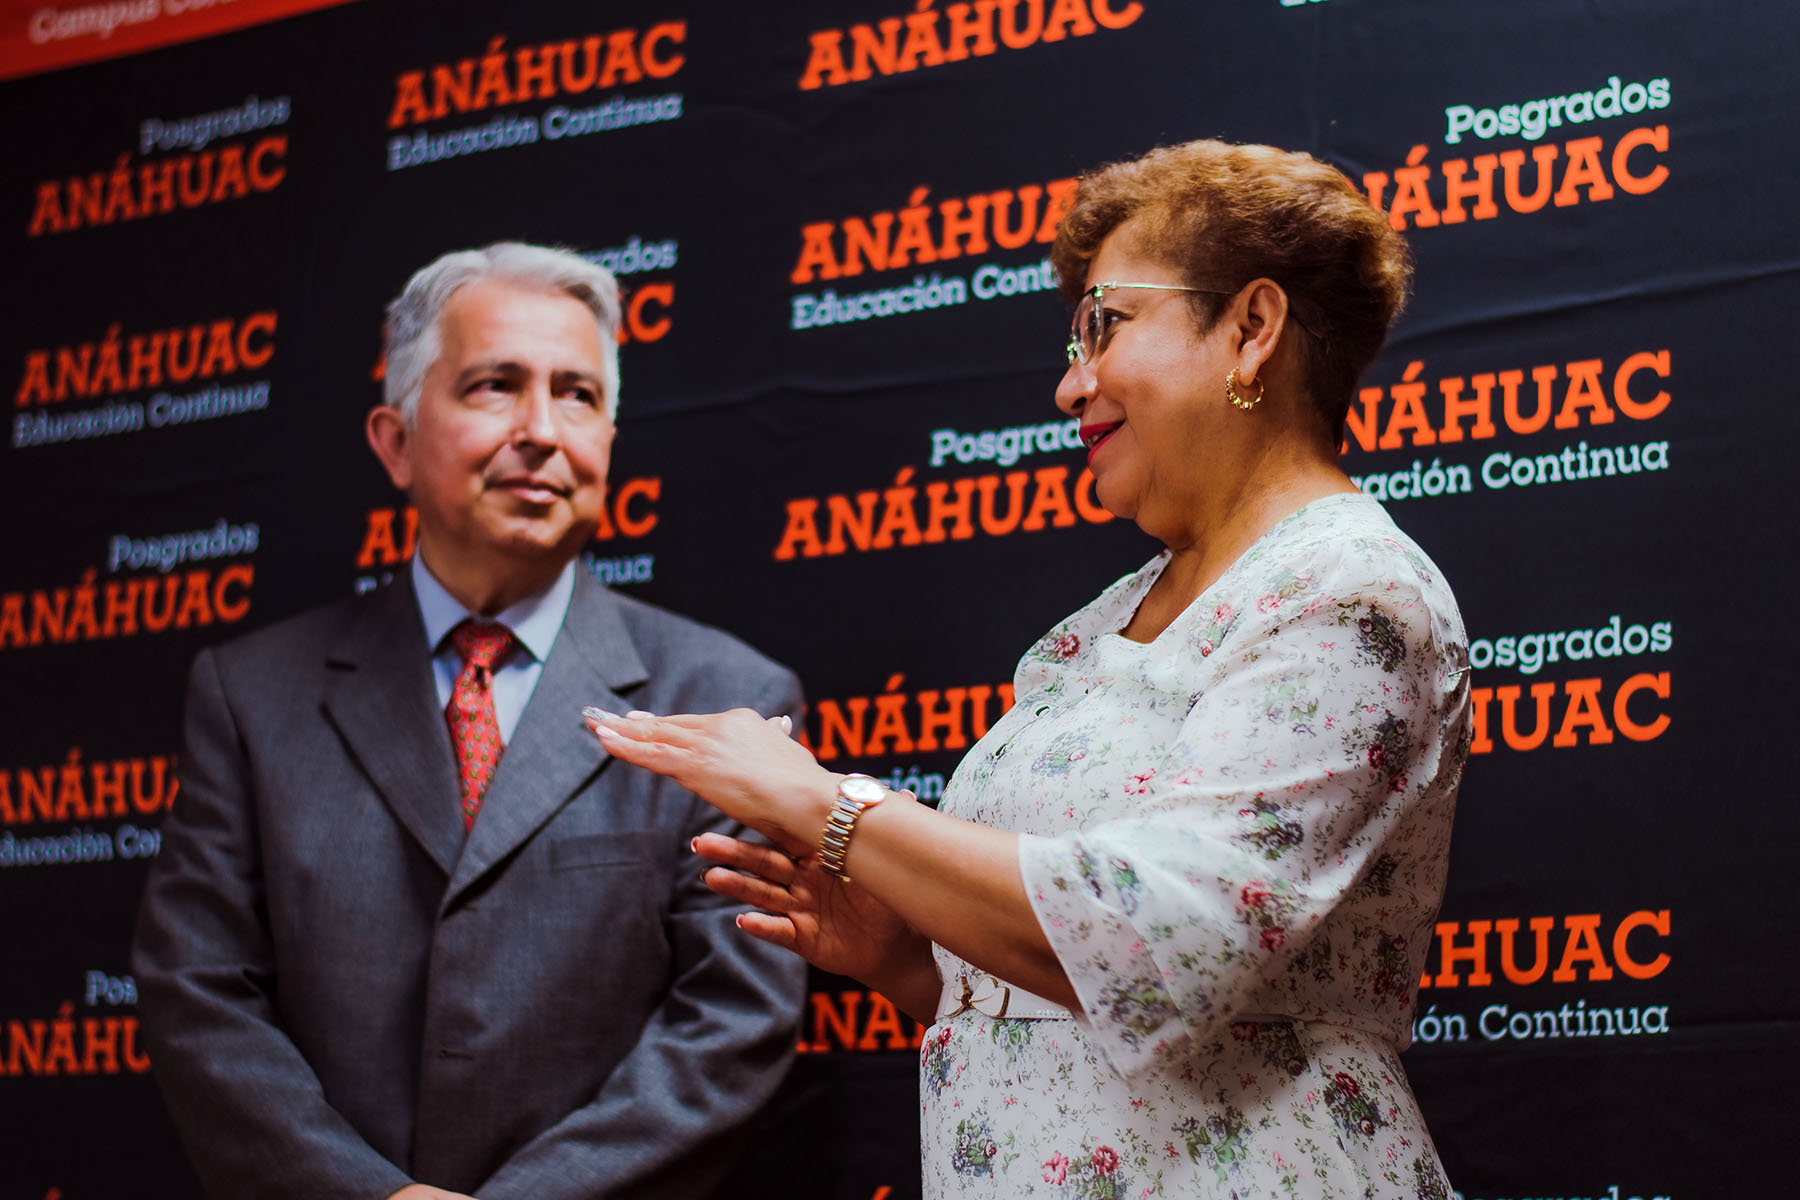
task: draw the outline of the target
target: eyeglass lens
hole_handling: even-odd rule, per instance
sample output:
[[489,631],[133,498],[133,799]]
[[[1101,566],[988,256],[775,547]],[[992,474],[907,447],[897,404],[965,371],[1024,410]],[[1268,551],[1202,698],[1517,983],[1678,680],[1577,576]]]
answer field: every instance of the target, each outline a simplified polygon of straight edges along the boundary
[[1083,294],[1073,313],[1070,340],[1067,347],[1067,356],[1070,364],[1086,363],[1092,360],[1100,341],[1102,287],[1098,286]]

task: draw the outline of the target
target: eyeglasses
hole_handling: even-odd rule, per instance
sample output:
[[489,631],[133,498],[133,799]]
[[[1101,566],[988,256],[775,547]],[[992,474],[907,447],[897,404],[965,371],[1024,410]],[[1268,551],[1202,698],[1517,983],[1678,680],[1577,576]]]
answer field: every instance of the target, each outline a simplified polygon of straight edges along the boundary
[[1105,295],[1108,290],[1125,288],[1231,296],[1237,293],[1202,288],[1141,283],[1101,282],[1085,292],[1075,308],[1072,319],[1070,337],[1065,350],[1069,365],[1089,363],[1096,357],[1107,332]]

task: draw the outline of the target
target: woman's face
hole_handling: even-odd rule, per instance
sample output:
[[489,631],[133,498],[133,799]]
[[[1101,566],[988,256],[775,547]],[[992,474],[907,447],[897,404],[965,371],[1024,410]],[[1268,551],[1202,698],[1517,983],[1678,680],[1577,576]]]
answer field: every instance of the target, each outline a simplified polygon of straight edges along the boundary
[[[1125,287],[1107,290],[1101,302],[1104,333],[1088,362],[1070,365],[1056,392],[1057,406],[1078,420],[1099,500],[1109,511],[1168,541],[1201,506],[1210,464],[1219,461],[1219,436],[1230,431],[1224,424],[1234,412],[1224,399],[1224,379],[1236,362],[1231,352],[1232,323],[1222,319],[1204,339],[1198,332],[1185,293]],[[1186,282],[1177,269],[1135,253],[1116,231],[1092,261],[1086,281],[1088,288],[1104,282],[1181,286]]]

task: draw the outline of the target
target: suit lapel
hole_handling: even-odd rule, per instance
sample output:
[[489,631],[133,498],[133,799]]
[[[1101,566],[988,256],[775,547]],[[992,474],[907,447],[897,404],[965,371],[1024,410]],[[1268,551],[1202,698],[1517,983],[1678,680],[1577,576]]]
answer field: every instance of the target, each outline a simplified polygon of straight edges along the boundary
[[445,720],[437,706],[429,652],[408,572],[400,571],[395,582],[374,595],[327,658],[336,669],[325,690],[324,709],[359,764],[407,830],[448,876],[462,851],[463,835],[456,771]]
[[445,903],[518,848],[594,777],[608,757],[579,717],[583,706],[596,705],[620,713],[630,706],[619,693],[649,678],[620,615],[617,600],[577,565],[575,588],[566,618],[484,798],[482,808],[454,870]]

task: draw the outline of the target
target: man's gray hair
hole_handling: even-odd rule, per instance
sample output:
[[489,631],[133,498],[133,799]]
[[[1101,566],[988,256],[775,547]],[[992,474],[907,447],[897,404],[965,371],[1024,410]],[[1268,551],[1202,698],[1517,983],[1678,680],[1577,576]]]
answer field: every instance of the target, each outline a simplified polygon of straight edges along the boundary
[[447,253],[415,273],[387,308],[384,403],[399,410],[409,426],[414,423],[426,373],[441,351],[439,323],[443,308],[455,291],[470,283],[492,279],[562,291],[587,306],[596,319],[601,337],[606,409],[609,417],[616,418],[619,390],[618,341],[621,313],[617,282],[610,271],[567,250],[504,240],[481,248]]

